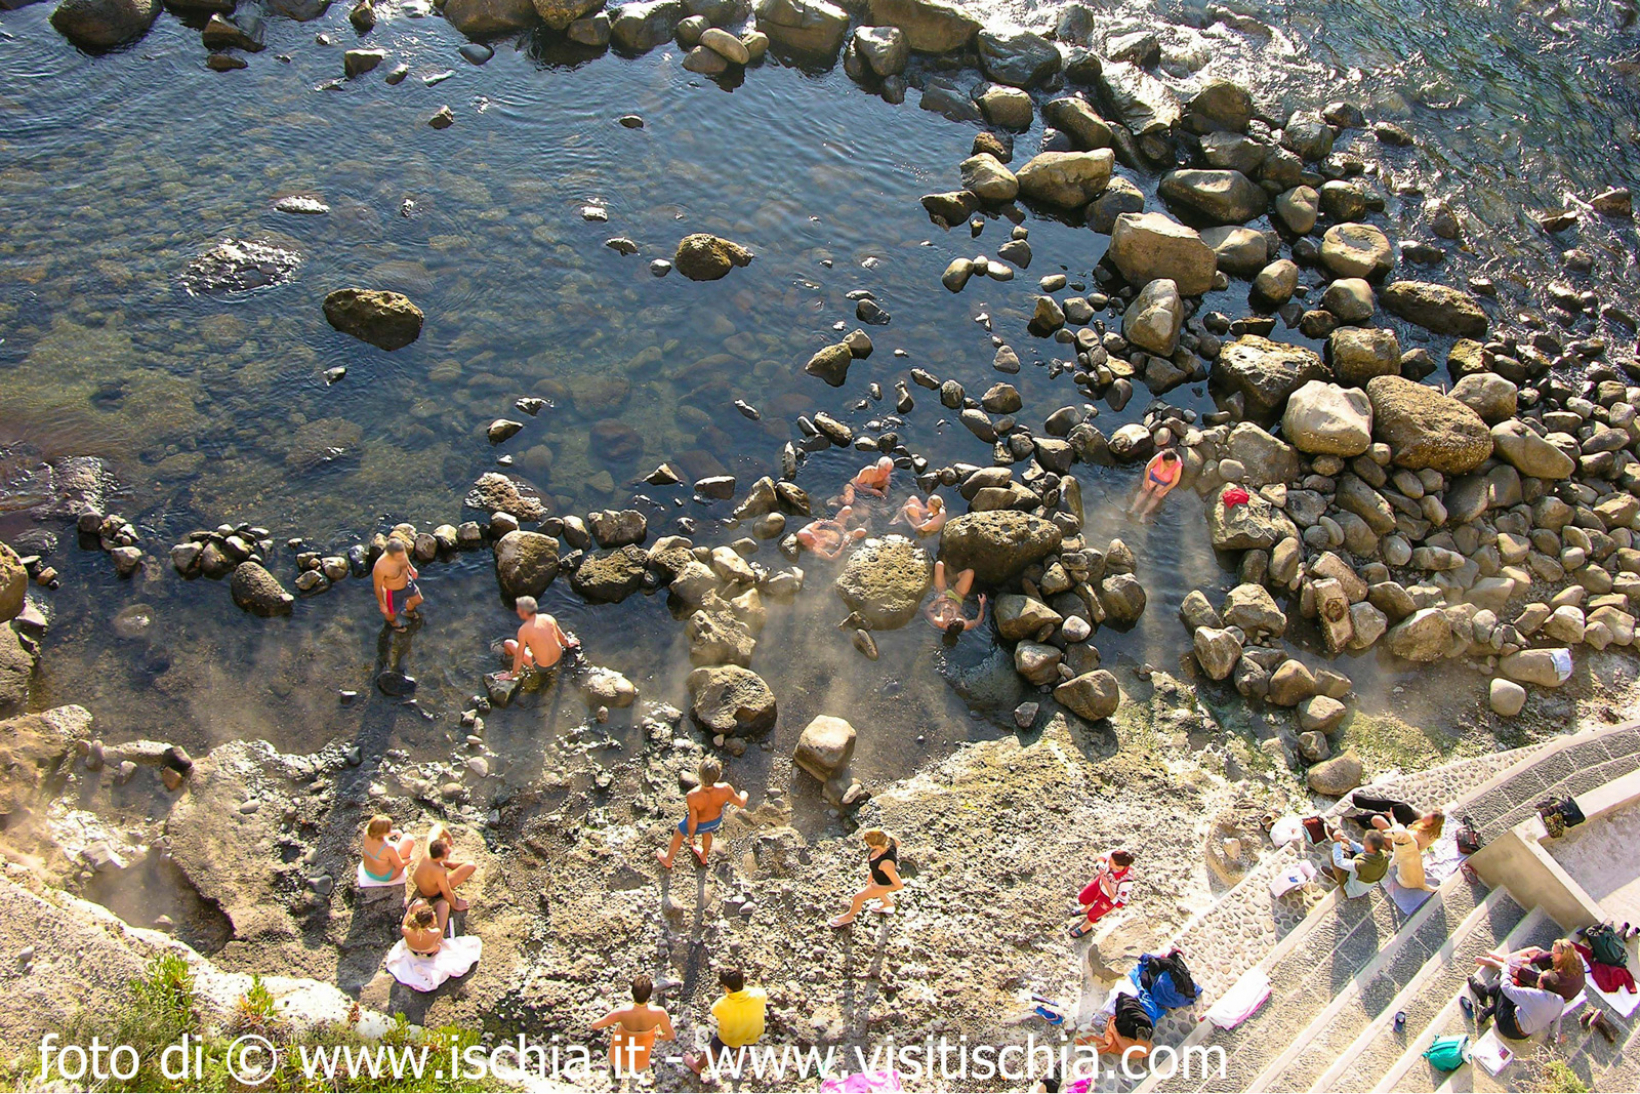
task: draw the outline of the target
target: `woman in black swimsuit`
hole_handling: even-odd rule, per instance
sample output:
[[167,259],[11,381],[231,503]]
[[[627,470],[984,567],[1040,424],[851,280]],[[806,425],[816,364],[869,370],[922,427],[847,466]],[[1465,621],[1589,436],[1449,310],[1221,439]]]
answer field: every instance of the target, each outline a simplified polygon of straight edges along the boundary
[[861,834],[868,849],[868,865],[870,873],[870,883],[852,899],[849,911],[830,920],[832,928],[841,928],[850,925],[868,902],[878,900],[879,904],[875,911],[882,915],[891,915],[895,909],[892,895],[903,887],[898,866],[898,844],[881,829],[871,828]]

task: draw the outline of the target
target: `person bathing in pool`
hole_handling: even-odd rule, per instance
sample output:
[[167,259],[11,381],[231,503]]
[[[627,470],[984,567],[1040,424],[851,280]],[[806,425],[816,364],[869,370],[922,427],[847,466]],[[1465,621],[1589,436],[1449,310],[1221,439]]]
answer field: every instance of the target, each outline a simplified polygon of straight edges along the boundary
[[975,575],[973,569],[965,569],[958,574],[954,584],[948,588],[944,564],[942,560],[935,564],[934,576],[935,596],[924,609],[924,615],[935,628],[945,632],[949,644],[963,633],[984,623],[987,599],[984,593],[979,594],[979,614],[971,621],[963,615],[963,605],[974,581]]
[[948,518],[943,498],[937,494],[931,494],[925,504],[916,494],[908,498],[895,517],[889,522],[891,526],[903,521],[909,525],[921,536],[927,536],[940,532]]
[[[729,783],[722,781],[722,765],[717,759],[708,757],[702,761],[698,770],[699,786],[686,795],[687,813],[675,828],[669,849],[665,852],[657,852],[657,859],[664,869],[672,869],[676,855],[687,837],[691,852],[702,867],[706,865],[713,841],[713,834],[722,824],[725,808],[731,803],[743,809],[750,796],[745,792],[737,792]],[[695,835],[701,836],[701,847],[695,847]]]
[[867,536],[868,531],[865,527],[849,528],[848,524],[856,516],[851,506],[845,506],[832,518],[822,518],[812,521],[797,532],[796,537],[799,544],[823,558],[830,560],[837,558],[851,544]]
[[845,486],[841,500],[845,506],[853,506],[857,493],[880,499],[886,497],[894,467],[893,460],[887,456],[883,456],[874,463],[860,470]]
[[1147,464],[1142,481],[1128,510],[1128,515],[1142,521],[1150,519],[1160,507],[1164,498],[1181,480],[1184,466],[1177,453],[1170,449],[1158,454]]

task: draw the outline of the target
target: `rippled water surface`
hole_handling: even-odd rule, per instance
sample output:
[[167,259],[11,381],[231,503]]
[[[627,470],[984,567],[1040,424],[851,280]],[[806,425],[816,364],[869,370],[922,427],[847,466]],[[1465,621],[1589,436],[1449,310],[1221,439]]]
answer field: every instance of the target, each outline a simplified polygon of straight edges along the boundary
[[[1037,261],[1017,280],[946,295],[937,277],[953,256],[995,252],[1010,225],[994,220],[978,240],[930,227],[916,197],[952,186],[975,129],[856,90],[839,71],[766,63],[733,88],[682,71],[680,50],[566,59],[532,39],[506,44],[480,69],[456,54],[461,38],[440,19],[385,14],[366,42],[390,54],[376,74],[341,83],[341,48],[356,39],[340,4],[315,24],[269,19],[267,48],[242,73],[209,73],[197,34],[168,14],[130,51],[85,58],[49,29],[45,3],[0,16],[0,434],[9,475],[44,457],[103,455],[125,486],[116,508],[137,523],[155,560],[134,582],[116,579],[105,557],[64,541],[50,561],[64,572],[37,700],[88,704],[111,736],[164,735],[196,747],[251,734],[303,749],[335,737],[436,750],[490,662],[489,641],[516,625],[498,597],[485,552],[425,568],[430,620],[407,661],[432,720],[380,697],[344,708],[335,690],[370,691],[380,624],[365,582],[348,581],[274,622],[242,617],[217,582],[184,582],[162,564],[167,547],[192,528],[244,520],[336,550],[400,519],[425,527],[459,518],[466,488],[505,451],[559,513],[638,503],[660,531],[685,514],[701,521],[705,543],[732,539],[686,492],[632,485],[663,459],[694,477],[728,471],[746,482],[773,469],[796,415],[826,409],[862,428],[892,412],[892,385],[914,364],[980,392],[998,378],[1017,383],[1031,424],[1078,394],[1038,364],[1069,355],[1023,333],[1036,277],[1056,271],[1086,282],[1106,237],[1034,216],[1027,221]],[[1472,254],[1453,253],[1445,280],[1486,269],[1516,308],[1536,306],[1519,270],[1551,271],[1574,241],[1597,252],[1601,284],[1633,297],[1633,227],[1589,225],[1577,239],[1546,237],[1528,215],[1634,177],[1633,37],[1607,5],[1558,15],[1497,5],[1245,5],[1272,33],[1229,29],[1201,10],[1165,10],[1171,76],[1224,72],[1256,87],[1271,114],[1345,94],[1416,132],[1423,149],[1380,153],[1389,175],[1460,202]],[[850,648],[826,563],[805,559],[811,589],[793,608],[774,606],[755,661],[782,701],[781,751],[813,713],[843,713],[862,728],[861,760],[872,777],[901,773],[911,759],[1008,726],[1007,706],[967,705],[948,681],[969,678],[993,651],[978,631],[948,655],[922,625],[879,637],[883,658],[867,663]],[[1081,467],[1093,544],[1121,534],[1138,553],[1152,606],[1134,633],[1099,635],[1106,662],[1172,664],[1182,648],[1175,607],[1192,586],[1228,586],[1189,499],[1146,529],[1115,518],[1134,473]],[[560,580],[546,598],[600,662],[627,672],[649,697],[682,703],[687,648],[660,597],[588,608]],[[224,237],[271,241],[303,256],[292,283],[228,297],[190,296],[179,275],[197,253]],[[389,355],[329,329],[318,303],[348,284],[405,291],[427,312],[421,340]],[[855,324],[849,291],[870,289],[894,317],[839,393],[800,371],[809,354]],[[751,246],[756,262],[715,284],[651,276],[647,266],[691,231],[713,231]],[[930,392],[913,387],[918,402],[898,432],[934,464],[989,456]],[[547,705],[491,718],[492,747],[537,762],[540,740],[585,716],[568,691]],[[529,393],[551,404],[500,450],[486,444],[483,427]],[[827,498],[863,457],[836,450],[807,461],[798,482]],[[1019,377],[996,376],[984,314],[1026,361]],[[149,604],[155,623],[138,637],[116,637],[111,618],[132,603]],[[1420,238],[1421,196],[1409,193],[1385,214],[1408,238]],[[1131,4],[1099,15],[1099,34],[1155,19]],[[281,214],[274,203],[292,193],[322,198],[327,216]],[[1099,417],[1106,432],[1143,414],[1143,388],[1124,412]],[[997,7],[995,14],[1041,24],[1057,9]],[[1245,286],[1211,301],[1232,315],[1245,314]],[[1200,389],[1179,388],[1170,402],[1211,410]],[[425,121],[447,103],[457,123],[439,132]],[[411,76],[394,88],[380,76],[402,59]],[[617,235],[637,242],[631,257],[603,245]],[[294,566],[282,546],[272,561],[288,581]],[[855,410],[875,381],[889,397]],[[587,204],[607,209],[607,224],[582,219]],[[736,398],[760,408],[759,422],[734,411]]]

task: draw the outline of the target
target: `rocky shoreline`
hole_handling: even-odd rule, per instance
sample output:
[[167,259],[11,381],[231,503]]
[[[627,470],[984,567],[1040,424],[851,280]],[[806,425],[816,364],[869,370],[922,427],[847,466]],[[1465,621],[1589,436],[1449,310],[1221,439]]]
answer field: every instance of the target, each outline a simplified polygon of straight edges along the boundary
[[[631,486],[714,513],[658,527],[665,505],[551,513],[507,453],[543,400],[520,397],[483,431],[501,460],[464,498],[483,520],[383,527],[343,546],[242,521],[189,532],[167,552],[176,576],[224,582],[239,609],[270,619],[368,570],[392,534],[430,567],[488,548],[501,597],[540,596],[559,576],[588,604],[661,593],[688,646],[687,712],[595,665],[575,680],[590,725],[633,707],[644,743],[631,755],[576,733],[579,754],[519,788],[495,778],[483,717],[518,700],[513,684],[473,680],[467,706],[423,715],[460,725],[446,762],[352,745],[291,757],[262,740],[227,743],[196,759],[169,742],[102,742],[85,711],[65,708],[8,722],[7,876],[79,924],[97,913],[50,892],[116,889],[138,864],[162,862],[185,877],[198,923],[161,925],[224,943],[210,960],[235,972],[295,974],[337,987],[372,1010],[575,1039],[629,971],[677,982],[668,1003],[709,999],[711,963],[733,960],[771,988],[774,1036],[825,1045],[951,1032],[1014,1038],[1027,1020],[1021,991],[1073,997],[1083,977],[1059,918],[1092,852],[1144,837],[1141,905],[1097,943],[1109,966],[1161,941],[1258,858],[1257,816],[1341,795],[1386,770],[1355,747],[1369,722],[1342,657],[1468,669],[1496,718],[1565,720],[1549,695],[1590,661],[1633,646],[1640,595],[1640,366],[1605,333],[1628,313],[1598,290],[1591,257],[1573,246],[1539,307],[1512,311],[1488,277],[1449,275],[1445,247],[1471,244],[1449,204],[1397,184],[1396,158],[1419,154],[1407,130],[1342,101],[1271,117],[1245,88],[1214,78],[1182,97],[1157,76],[1158,42],[1140,33],[1091,51],[1070,6],[1057,37],[992,29],[938,0],[874,0],[855,11],[812,0],[637,4],[447,0],[442,15],[477,43],[544,26],[578,44],[635,52],[679,42],[689,71],[724,78],[775,50],[834,58],[868,90],[981,126],[971,152],[921,204],[936,229],[968,232],[991,253],[952,260],[940,282],[953,295],[993,281],[1024,301],[1021,323],[979,315],[997,377],[977,396],[933,366],[874,372],[867,397],[847,406],[819,403],[875,351],[863,327],[795,362],[817,391],[768,477],[688,476],[668,462]],[[651,855],[676,817],[693,765],[709,748],[739,758],[778,724],[779,698],[753,666],[764,625],[822,571],[802,558],[794,523],[826,513],[796,481],[809,456],[835,448],[888,457],[922,489],[961,498],[937,543],[881,534],[856,545],[833,579],[841,637],[875,660],[878,636],[914,622],[938,558],[989,590],[1019,738],[974,745],[902,779],[868,787],[849,770],[854,731],[841,710],[811,722],[756,810],[731,818],[711,872],[658,876]],[[486,938],[485,962],[468,982],[426,999],[409,996],[378,972],[394,923],[348,885],[359,823],[382,810],[417,828],[443,819],[481,866],[467,929]],[[1085,482],[1168,447],[1183,456],[1185,475],[1169,506],[1197,507],[1234,588],[1189,592],[1170,657],[1118,675],[1097,642],[1145,615],[1151,561],[1084,507]],[[43,537],[0,550],[0,717],[25,710],[48,616],[27,598],[60,582]],[[107,468],[65,460],[41,526],[66,522],[124,578],[158,566],[139,529],[113,511]],[[832,936],[821,924],[860,872],[850,829],[885,824],[901,838],[911,890],[900,917],[877,931]],[[426,318],[408,295],[344,288],[323,301],[328,323],[388,353],[419,339]],[[141,36],[161,9],[128,0],[63,0],[52,23],[83,48],[104,49]],[[649,269],[700,281],[745,275],[751,247],[693,232]],[[222,251],[195,271],[200,291],[243,291],[290,275],[291,263],[259,244]],[[930,461],[898,432],[920,403],[973,435],[974,462]],[[67,984],[24,962],[6,975],[49,1001],[3,1031],[14,1048],[71,1013]],[[230,7],[212,11],[201,35],[214,68],[240,67],[262,32]],[[1110,237],[1097,266],[1031,238],[1031,214]],[[1632,216],[1627,190],[1609,189],[1542,221],[1550,233]],[[1030,367],[1061,383],[1064,406],[1028,405],[1010,378]],[[337,426],[318,423],[290,465],[298,472],[328,460]],[[144,820],[116,797],[147,765],[160,774]],[[414,683],[393,658],[375,680],[383,694],[413,702]],[[389,60],[383,50],[347,50],[346,79],[363,78]],[[850,295],[862,325],[891,325],[886,306],[866,290]],[[1169,404],[1168,392],[1206,384],[1214,411]],[[1049,124],[1035,154],[1013,148],[1038,115]],[[1207,310],[1202,298],[1234,288],[1246,308]],[[1032,263],[1067,270],[1012,289]],[[1103,430],[1138,395],[1142,420]],[[366,0],[350,16],[365,36],[378,16]],[[757,392],[743,389],[734,408],[759,421]],[[1257,731],[1214,714],[1232,702]]]

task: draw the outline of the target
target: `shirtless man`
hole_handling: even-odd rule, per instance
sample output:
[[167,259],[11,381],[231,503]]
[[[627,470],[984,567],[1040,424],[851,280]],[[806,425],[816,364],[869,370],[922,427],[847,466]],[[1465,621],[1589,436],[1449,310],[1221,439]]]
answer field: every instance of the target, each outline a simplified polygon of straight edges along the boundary
[[524,596],[516,599],[515,604],[518,616],[523,622],[515,638],[506,640],[503,645],[506,654],[512,658],[512,669],[500,674],[500,679],[509,680],[517,676],[526,664],[544,673],[558,664],[564,652],[581,648],[579,640],[561,629],[552,615],[539,612],[537,601],[533,597]]
[[454,862],[449,858],[453,841],[446,828],[440,822],[429,833],[427,854],[418,863],[411,878],[419,898],[432,905],[437,914],[437,927],[442,936],[452,911],[459,912],[469,909],[468,902],[455,896],[454,889],[470,878],[476,871],[476,864]]
[[[721,825],[726,806],[732,803],[744,809],[750,796],[745,792],[737,792],[729,783],[721,781],[722,767],[718,760],[709,757],[702,761],[698,770],[699,786],[686,795],[687,816],[676,825],[668,852],[657,852],[657,859],[665,869],[671,870],[676,855],[687,837],[691,852],[701,866],[705,866],[713,841],[713,834]],[[698,833],[701,837],[701,847],[697,849],[694,840]]]
[[648,1003],[653,991],[653,981],[647,975],[638,975],[631,980],[632,1006],[611,1011],[591,1024],[590,1028],[595,1031],[613,1027],[609,1056],[617,1083],[624,1077],[640,1075],[649,1070],[651,1049],[656,1040],[675,1040],[675,1033],[668,1015],[664,1009]]
[[828,560],[835,559],[852,543],[866,537],[869,531],[864,527],[849,529],[848,524],[855,516],[852,507],[845,506],[831,519],[822,518],[812,521],[797,532],[796,537],[800,545]]
[[848,506],[853,505],[857,492],[876,498],[886,498],[894,465],[891,457],[883,456],[873,464],[861,469],[845,487],[842,497],[843,505]]
[[1128,510],[1129,515],[1142,521],[1150,518],[1159,508],[1164,498],[1182,479],[1183,464],[1176,452],[1168,448],[1155,456],[1146,466],[1143,480]]
[[372,578],[379,609],[395,630],[403,631],[407,626],[397,618],[400,614],[413,619],[419,618],[416,608],[424,602],[416,581],[420,575],[411,563],[404,542],[396,537],[390,537],[382,554],[374,564]]
[[947,587],[945,564],[936,561],[934,576],[935,595],[924,610],[924,615],[935,628],[944,631],[950,643],[963,633],[984,623],[987,599],[984,593],[979,594],[979,615],[970,621],[963,615],[963,606],[975,578],[974,570],[968,568],[959,573],[953,586]]
[[903,521],[909,525],[921,536],[931,535],[941,530],[947,521],[948,517],[943,498],[937,494],[929,495],[926,505],[916,494],[908,498],[895,517],[890,522],[890,526]]

